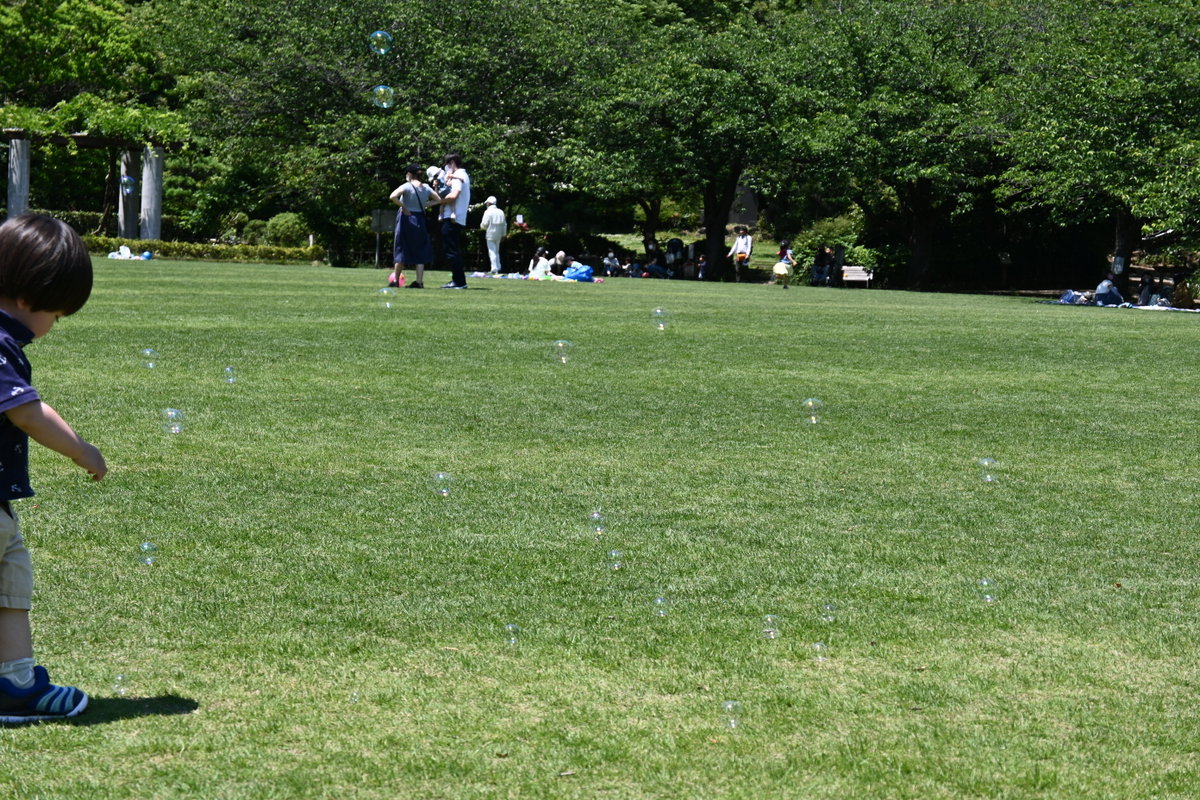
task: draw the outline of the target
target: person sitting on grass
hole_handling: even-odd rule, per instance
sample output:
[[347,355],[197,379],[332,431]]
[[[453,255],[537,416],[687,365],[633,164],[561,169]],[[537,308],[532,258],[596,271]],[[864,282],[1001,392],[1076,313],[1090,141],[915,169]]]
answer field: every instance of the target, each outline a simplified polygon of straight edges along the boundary
[[24,346],[48,333],[58,319],[80,310],[90,295],[93,277],[90,257],[80,237],[64,223],[46,216],[26,214],[10,219],[0,226],[0,452],[4,455],[0,464],[0,723],[18,723],[75,716],[87,708],[88,696],[78,688],[51,684],[46,669],[34,661],[29,615],[33,586],[30,554],[25,547],[12,501],[34,495],[28,475],[28,443],[29,437],[75,462],[99,482],[108,471],[101,451],[80,437],[40,396],[31,383],[31,368],[23,353]]
[[1097,287],[1094,294],[1094,302],[1098,305],[1121,305],[1124,301],[1123,296],[1121,295],[1114,282],[1114,274],[1109,272],[1106,277]]

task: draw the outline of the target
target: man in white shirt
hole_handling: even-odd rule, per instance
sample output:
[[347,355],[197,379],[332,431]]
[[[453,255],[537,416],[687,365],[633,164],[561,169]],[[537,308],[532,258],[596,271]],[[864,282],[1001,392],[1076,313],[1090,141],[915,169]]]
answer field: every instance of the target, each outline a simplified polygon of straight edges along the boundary
[[462,232],[466,222],[470,199],[470,180],[466,171],[462,166],[462,158],[458,153],[447,154],[444,160],[444,165],[449,192],[443,198],[439,215],[441,223],[442,240],[445,257],[451,268],[452,280],[440,288],[453,289],[466,289],[467,285],[461,249]]
[[485,202],[487,207],[480,224],[480,228],[484,230],[490,264],[490,273],[495,275],[500,273],[500,244],[507,231],[507,224],[504,213],[496,206],[497,200],[494,196],[489,196]]

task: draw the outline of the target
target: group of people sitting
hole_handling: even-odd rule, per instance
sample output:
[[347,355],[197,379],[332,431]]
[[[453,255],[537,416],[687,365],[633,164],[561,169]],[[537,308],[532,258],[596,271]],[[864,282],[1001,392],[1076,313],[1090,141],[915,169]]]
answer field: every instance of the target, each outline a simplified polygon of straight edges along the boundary
[[1151,273],[1145,273],[1142,277],[1136,302],[1127,302],[1116,285],[1114,274],[1110,271],[1093,292],[1068,290],[1056,301],[1062,304],[1135,307],[1170,307],[1172,303],[1172,292],[1166,286],[1163,277],[1156,277]]

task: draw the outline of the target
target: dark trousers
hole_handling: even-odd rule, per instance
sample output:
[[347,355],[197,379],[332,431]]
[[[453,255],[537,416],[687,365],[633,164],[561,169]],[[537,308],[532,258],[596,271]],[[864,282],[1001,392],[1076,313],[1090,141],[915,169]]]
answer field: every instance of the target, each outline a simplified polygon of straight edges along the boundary
[[450,266],[452,274],[452,282],[456,285],[461,286],[466,285],[466,280],[461,249],[461,232],[464,227],[452,219],[446,218],[441,220],[441,231],[445,258]]

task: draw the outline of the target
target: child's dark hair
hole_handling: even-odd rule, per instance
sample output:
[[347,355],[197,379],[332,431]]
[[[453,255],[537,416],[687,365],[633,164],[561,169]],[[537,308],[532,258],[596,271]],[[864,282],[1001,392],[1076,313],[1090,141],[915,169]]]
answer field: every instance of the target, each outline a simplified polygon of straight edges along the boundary
[[92,263],[82,239],[74,230],[59,220],[44,215],[24,214],[9,219],[0,226],[0,297],[24,301],[32,311],[60,311],[67,315],[75,313],[85,304],[90,295],[93,281]]

